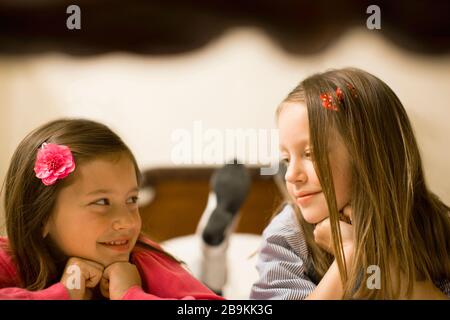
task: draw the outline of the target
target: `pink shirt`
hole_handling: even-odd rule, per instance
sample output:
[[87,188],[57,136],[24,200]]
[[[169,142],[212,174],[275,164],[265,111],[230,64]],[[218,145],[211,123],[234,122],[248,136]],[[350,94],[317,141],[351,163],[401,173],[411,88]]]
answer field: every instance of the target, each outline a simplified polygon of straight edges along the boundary
[[[139,247],[135,247],[131,255],[131,262],[137,266],[142,280],[142,288],[138,286],[134,286],[129,289],[122,298],[124,300],[152,300],[175,299],[210,299],[219,300],[223,298],[215,294],[196,279],[177,262],[162,254],[146,249]],[[4,249],[7,244],[7,238],[0,237],[0,299],[18,299],[59,300],[70,299],[68,292],[62,283],[58,282],[42,290],[36,291],[31,291],[18,287],[19,283],[15,265],[12,259]],[[159,246],[147,239],[140,239],[154,246]]]

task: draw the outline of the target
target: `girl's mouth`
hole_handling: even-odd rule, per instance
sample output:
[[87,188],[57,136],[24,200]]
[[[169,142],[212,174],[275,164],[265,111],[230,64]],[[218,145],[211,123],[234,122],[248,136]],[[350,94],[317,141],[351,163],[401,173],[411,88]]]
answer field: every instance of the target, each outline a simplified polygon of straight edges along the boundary
[[296,201],[299,205],[304,206],[308,205],[309,203],[314,197],[315,196],[321,193],[322,192],[315,192],[317,193],[312,193],[301,196],[297,196],[296,199]]
[[98,243],[109,249],[122,252],[127,251],[130,249],[130,241],[128,240],[116,240],[112,241],[104,242],[100,242]]

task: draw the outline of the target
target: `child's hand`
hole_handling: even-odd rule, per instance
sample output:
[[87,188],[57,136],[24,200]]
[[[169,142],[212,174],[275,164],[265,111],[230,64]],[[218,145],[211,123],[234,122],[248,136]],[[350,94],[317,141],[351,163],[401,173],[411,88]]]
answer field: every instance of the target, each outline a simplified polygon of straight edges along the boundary
[[62,277],[60,281],[67,289],[72,300],[89,300],[92,296],[92,288],[95,288],[100,281],[104,270],[104,267],[100,264],[93,261],[75,257],[71,257],[68,261]]
[[136,285],[141,286],[141,279],[138,271],[135,265],[128,262],[115,262],[107,267],[104,271],[103,276],[101,280],[100,286],[101,292],[104,296],[113,300],[117,300],[121,299],[128,289]]
[[[314,230],[314,238],[316,243],[322,248],[328,252],[334,255],[333,242],[331,231],[330,219],[326,217],[326,219],[317,224]],[[353,249],[353,226],[350,224],[341,220],[339,223],[341,231],[342,240],[344,252],[350,254]],[[343,210],[343,214],[351,223],[351,208],[348,204]]]

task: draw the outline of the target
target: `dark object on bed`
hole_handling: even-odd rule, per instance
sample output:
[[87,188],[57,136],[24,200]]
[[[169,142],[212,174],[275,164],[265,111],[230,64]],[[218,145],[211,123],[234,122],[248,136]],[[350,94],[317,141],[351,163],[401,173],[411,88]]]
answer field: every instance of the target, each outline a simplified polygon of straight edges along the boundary
[[[205,167],[156,168],[143,171],[144,180],[142,188],[152,188],[154,193],[153,200],[140,208],[143,229],[154,241],[162,241],[172,238],[195,233],[198,222],[205,208],[210,190],[210,181],[213,174],[219,167]],[[259,167],[249,167],[248,172],[251,182],[251,188],[240,210],[240,220],[236,232],[244,233],[261,234],[274,212],[280,205],[282,201],[282,194],[274,180],[274,176],[261,176]]]
[[226,230],[232,226],[237,217],[238,212],[246,198],[250,189],[251,181],[247,170],[245,166],[236,162],[227,164],[214,172],[211,178],[211,191],[216,195],[216,207],[211,214],[202,233],[202,238],[205,244],[212,246],[220,245],[224,240],[226,236]]

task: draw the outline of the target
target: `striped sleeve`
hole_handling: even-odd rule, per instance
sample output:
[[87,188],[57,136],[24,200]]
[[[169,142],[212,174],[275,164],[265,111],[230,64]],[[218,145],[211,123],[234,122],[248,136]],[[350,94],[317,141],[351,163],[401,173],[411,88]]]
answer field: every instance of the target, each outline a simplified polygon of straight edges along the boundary
[[449,299],[450,297],[450,280],[448,279],[445,279],[435,282],[435,284]]
[[263,241],[256,266],[259,273],[259,280],[253,284],[250,295],[250,299],[276,299],[297,300],[304,299],[315,289],[316,285],[307,275],[308,255],[308,251],[302,230],[299,226],[293,209],[288,204],[272,221],[263,233]]

